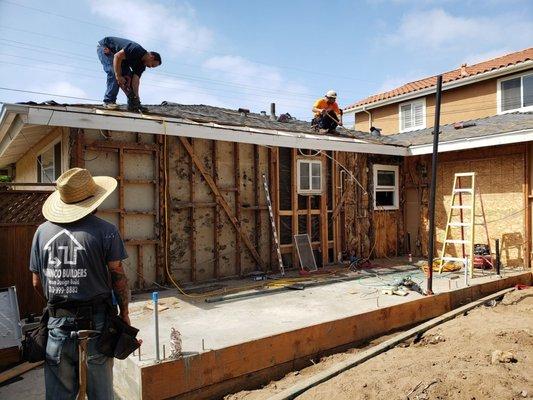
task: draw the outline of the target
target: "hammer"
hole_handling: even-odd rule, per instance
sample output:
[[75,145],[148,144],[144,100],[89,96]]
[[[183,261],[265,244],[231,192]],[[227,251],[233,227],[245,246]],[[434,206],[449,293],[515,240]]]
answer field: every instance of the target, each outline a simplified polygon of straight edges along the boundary
[[70,334],[71,339],[78,339],[79,359],[79,387],[78,396],[75,398],[78,400],[87,400],[87,342],[90,337],[97,334],[100,334],[100,331],[94,330],[81,330],[77,331],[72,331]]

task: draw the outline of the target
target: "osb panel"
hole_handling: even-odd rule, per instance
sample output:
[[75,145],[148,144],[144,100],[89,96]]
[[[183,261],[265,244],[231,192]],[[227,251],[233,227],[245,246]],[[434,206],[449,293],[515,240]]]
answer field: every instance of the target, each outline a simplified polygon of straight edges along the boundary
[[207,280],[215,278],[214,271],[214,231],[213,227],[214,223],[214,208],[200,208],[195,211],[195,216],[194,223],[196,234],[196,279],[199,281]]
[[126,215],[124,218],[124,237],[127,239],[154,239],[155,235],[154,229],[155,227],[155,217],[152,215]]
[[[211,141],[202,139],[194,139],[193,145],[195,153],[203,164],[208,173],[212,175],[213,171],[212,154]],[[193,176],[194,178],[194,195],[195,201],[202,202],[214,202],[214,196],[210,188],[205,181],[198,169],[194,168]]]
[[[438,254],[440,255],[448,214],[450,210],[451,196],[454,174],[460,172],[476,172],[477,188],[475,207],[476,212],[475,223],[478,224],[475,229],[475,243],[487,243],[487,233],[489,237],[491,249],[494,253],[495,245],[495,239],[499,237],[502,248],[502,262],[509,266],[523,266],[525,236],[524,221],[525,216],[523,187],[524,179],[524,154],[510,154],[497,157],[473,160],[444,162],[439,165],[436,198],[436,233]],[[447,247],[452,255],[462,256],[462,245],[452,245]],[[449,236],[453,239],[461,239],[460,228],[454,228]],[[463,204],[470,204],[470,195],[463,195]],[[464,217],[466,223],[470,220],[469,210],[465,210]],[[484,210],[487,227],[486,231],[483,225],[482,206]],[[467,239],[469,234],[468,228],[465,232]],[[470,185],[467,179],[463,185]],[[454,216],[460,213],[456,209]],[[454,217],[454,221],[459,221],[458,217]]]
[[254,149],[253,145],[247,144],[239,144],[240,176],[240,196],[243,207],[255,205],[254,186],[255,179],[254,162]]
[[155,190],[153,184],[139,183],[126,183],[124,186],[124,208],[129,211],[151,211],[155,210],[157,204]]
[[375,235],[375,246],[373,254],[377,257],[389,256],[398,256],[398,250],[397,246],[398,238],[398,217],[396,212],[392,211],[382,211],[378,212],[374,212],[373,219],[373,223]]
[[134,153],[125,151],[123,156],[124,168],[124,178],[132,180],[152,180],[156,178],[155,167],[155,155],[152,153],[147,154],[143,153]]
[[95,176],[99,176],[105,175],[115,177],[119,175],[118,151],[97,151],[88,149],[84,152],[85,168],[92,172],[90,173]]

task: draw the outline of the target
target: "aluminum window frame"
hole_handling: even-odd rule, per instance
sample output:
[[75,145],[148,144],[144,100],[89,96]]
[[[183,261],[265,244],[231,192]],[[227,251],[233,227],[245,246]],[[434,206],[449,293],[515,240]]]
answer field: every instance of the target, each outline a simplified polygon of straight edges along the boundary
[[[297,159],[297,193],[301,195],[321,195],[323,191],[324,185],[323,183],[324,179],[324,171],[323,164],[321,160],[304,159]],[[301,189],[301,182],[300,178],[301,174],[301,165],[305,163],[309,165],[309,189]],[[313,174],[312,171],[312,167],[313,163],[320,166],[320,189],[314,189],[312,183]]]
[[[533,71],[529,69],[529,71],[504,77],[497,80],[497,113],[498,115],[516,112],[528,112],[533,111],[533,105],[524,107],[523,104],[524,99],[523,86],[523,78],[529,76],[533,76]],[[502,108],[502,96],[503,92],[501,88],[503,82],[515,79],[520,77],[520,97],[521,107],[519,108],[503,111]]]
[[[373,202],[374,210],[399,210],[399,166],[397,165],[373,164]],[[378,171],[393,171],[395,174],[394,185],[392,186],[378,185]],[[376,204],[376,194],[379,192],[390,192],[393,191],[393,205],[389,205],[385,206]]]

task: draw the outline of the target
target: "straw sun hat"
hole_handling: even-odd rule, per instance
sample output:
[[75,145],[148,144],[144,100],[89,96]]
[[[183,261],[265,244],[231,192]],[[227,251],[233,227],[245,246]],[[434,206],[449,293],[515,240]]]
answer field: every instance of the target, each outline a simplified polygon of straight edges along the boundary
[[57,179],[56,186],[56,190],[46,200],[42,208],[42,213],[47,220],[57,223],[68,223],[76,221],[86,216],[91,213],[113,192],[117,185],[116,179],[105,176],[97,176],[93,177],[88,170],[80,168],[72,168],[65,172]]

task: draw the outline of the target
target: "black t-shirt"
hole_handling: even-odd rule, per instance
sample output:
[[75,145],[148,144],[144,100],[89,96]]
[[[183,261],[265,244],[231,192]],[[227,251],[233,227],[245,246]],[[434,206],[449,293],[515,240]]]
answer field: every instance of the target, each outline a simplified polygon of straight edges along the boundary
[[114,55],[121,50],[124,50],[126,57],[122,64],[122,68],[127,67],[136,75],[140,77],[146,68],[142,61],[142,57],[148,52],[144,48],[137,43],[127,39],[116,37],[106,37],[98,42],[102,46],[109,48]]
[[107,263],[111,261],[119,261],[128,257],[118,231],[115,226],[91,214],[80,220],[69,224],[59,224],[48,221],[39,226],[33,239],[30,262],[30,271],[39,274],[44,292],[49,302],[53,304],[68,301],[87,301],[91,299],[111,292]]

